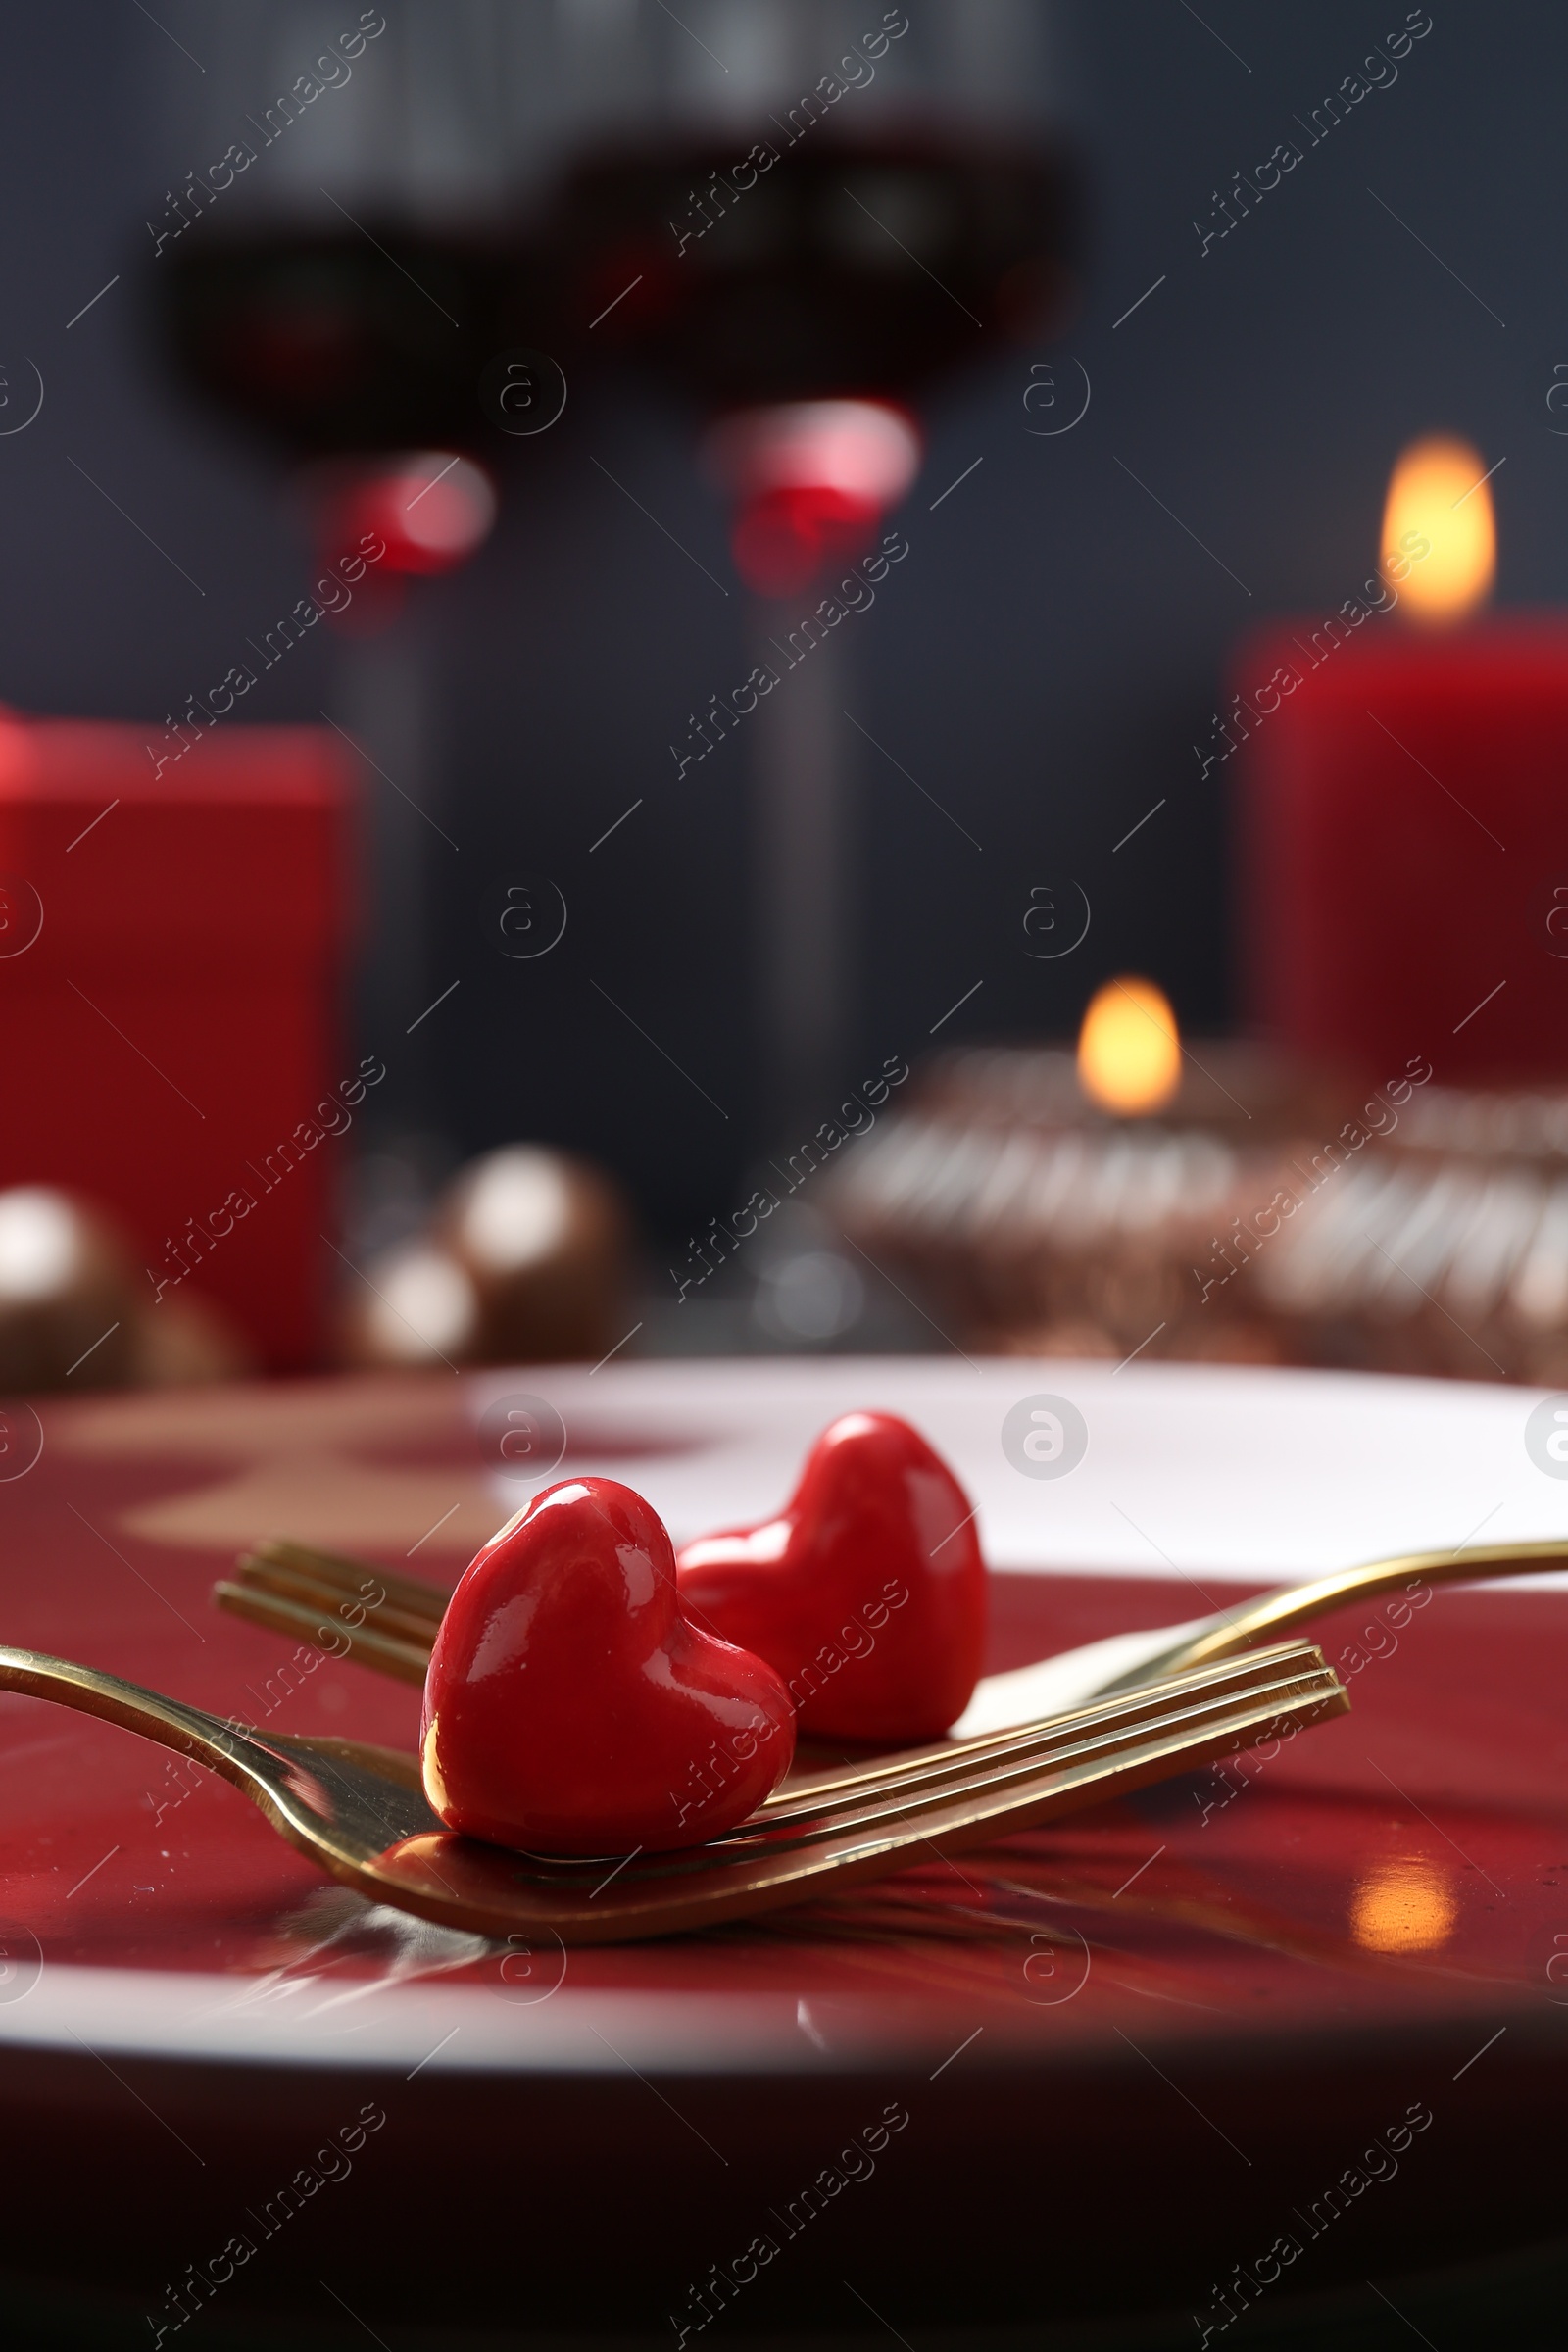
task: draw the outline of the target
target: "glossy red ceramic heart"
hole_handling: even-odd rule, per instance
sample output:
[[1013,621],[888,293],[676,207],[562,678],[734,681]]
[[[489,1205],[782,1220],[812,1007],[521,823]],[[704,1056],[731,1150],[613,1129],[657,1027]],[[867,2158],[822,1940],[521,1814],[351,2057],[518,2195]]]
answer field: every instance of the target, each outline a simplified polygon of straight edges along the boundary
[[690,1622],[678,1594],[672,1544],[660,1517],[636,1492],[612,1480],[585,1477],[545,1489],[481,1549],[454,1592],[435,1641],[426,1685],[420,1743],[429,1803],[451,1829],[535,1853],[609,1854],[690,1845],[744,1819],[783,1777],[795,1750],[794,1709],[771,1667]]
[[828,1738],[895,1744],[937,1739],[964,1710],[982,1666],[987,1578],[968,1499],[943,1461],[912,1427],[890,1415],[861,1412],[843,1416],[816,1441],[792,1500],[779,1516],[759,1526],[715,1534],[686,1545],[677,1559],[682,1597],[695,1620],[768,1661],[787,1685],[803,1731]]

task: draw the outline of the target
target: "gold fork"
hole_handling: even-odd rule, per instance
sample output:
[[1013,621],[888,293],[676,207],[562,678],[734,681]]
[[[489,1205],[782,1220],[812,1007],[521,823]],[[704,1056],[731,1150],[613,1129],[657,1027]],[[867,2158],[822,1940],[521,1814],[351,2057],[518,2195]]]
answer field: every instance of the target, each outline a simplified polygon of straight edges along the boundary
[[1348,1708],[1348,1695],[1312,1644],[1294,1642],[1167,1679],[1148,1690],[1003,1733],[907,1752],[862,1769],[812,1774],[782,1790],[747,1822],[701,1846],[670,1852],[564,1860],[523,1855],[447,1833],[424,1799],[416,1757],[342,1740],[258,1733],[91,1668],[24,1649],[0,1648],[0,1687],[70,1706],[125,1728],[216,1770],[250,1795],[276,1831],[335,1878],[364,1895],[452,1927],[498,1937],[555,1936],[564,1943],[607,1942],[679,1933],[815,1896],[982,1843],[1323,1721]]
[[[1264,1635],[1277,1638],[1352,1601],[1391,1592],[1568,1566],[1568,1540],[1502,1544],[1453,1551],[1413,1552],[1341,1570],[1307,1583],[1276,1588],[1198,1620],[1093,1642],[1020,1669],[985,1678],[956,1730],[960,1737],[999,1729],[1150,1684],[1185,1669],[1239,1654]],[[237,1562],[237,1581],[219,1581],[212,1590],[215,1602],[235,1614],[359,1661],[389,1676],[423,1685],[431,1647],[450,1594],[436,1586],[279,1538],[266,1541]]]

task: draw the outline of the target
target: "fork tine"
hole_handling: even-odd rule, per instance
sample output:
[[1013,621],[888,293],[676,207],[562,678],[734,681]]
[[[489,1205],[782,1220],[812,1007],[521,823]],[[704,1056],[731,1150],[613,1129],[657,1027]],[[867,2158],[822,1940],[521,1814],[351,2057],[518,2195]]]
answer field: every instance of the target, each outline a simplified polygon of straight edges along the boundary
[[452,1590],[376,1565],[326,1552],[280,1536],[264,1540],[236,1563],[242,1579],[253,1567],[269,1566],[288,1570],[337,1592],[360,1593],[367,1580],[373,1579],[395,1605],[428,1621],[433,1635],[445,1611]]
[[[1301,1726],[1348,1708],[1344,1689],[1312,1644],[1285,1643],[1245,1662],[1254,1670],[1224,1681],[1206,1668],[1149,1687],[1126,1705],[1111,1701],[1021,1728],[1002,1753],[988,1740],[983,1753],[956,1749],[943,1767],[921,1756],[902,1771],[900,1758],[869,1788],[846,1787],[825,1806],[807,1799],[777,1808],[762,1806],[745,1821],[695,1848],[653,1853],[627,1871],[634,1878],[678,1876],[720,1859],[813,1847],[856,1830],[873,1831],[959,1801],[1029,1785],[1042,1775],[1114,1759],[1118,1754],[1164,1739],[1197,1740],[1212,1729],[1237,1745],[1267,1735],[1267,1724]],[[550,1876],[602,1875],[602,1862],[546,1864]]]
[[[963,1799],[1025,1788],[1047,1772],[1108,1761],[1156,1740],[1191,1740],[1209,1727],[1228,1727],[1227,1750],[1272,1736],[1294,1717],[1299,1729],[1341,1711],[1338,1685],[1326,1677],[1296,1681],[1286,1690],[1260,1692],[1200,1707],[1180,1708],[1139,1725],[1086,1738],[1060,1748],[1039,1750],[1001,1769],[978,1769],[934,1788],[886,1789],[852,1800],[821,1817],[804,1813],[795,1820],[746,1825],[710,1841],[708,1850],[727,1852],[731,1847],[756,1851],[810,1847],[854,1830],[872,1831],[892,1826]],[[1238,1740],[1235,1728],[1245,1721],[1250,1737]]]
[[392,1677],[422,1686],[428,1670],[428,1649],[367,1626],[351,1627],[342,1619],[270,1592],[220,1580],[214,1585],[211,1597],[219,1607],[270,1630],[283,1632],[337,1656],[350,1656]]
[[247,1591],[277,1595],[312,1611],[323,1627],[361,1623],[373,1617],[375,1629],[417,1645],[427,1660],[432,1642],[423,1618],[396,1604],[374,1575],[368,1575],[360,1588],[352,1592],[320,1582],[308,1573],[252,1557],[241,1569],[237,1583]]
[[[880,1809],[853,1808],[815,1833],[781,1839],[783,1851],[842,1850],[845,1839],[888,1838],[916,1823],[919,1837],[943,1853],[951,1832],[954,1850],[999,1834],[1003,1826],[1021,1828],[1056,1808],[1054,1798],[1123,1765],[1129,1772],[1117,1778],[1122,1789],[1167,1774],[1173,1757],[1184,1758],[1183,1769],[1283,1733],[1287,1728],[1303,1729],[1349,1709],[1348,1696],[1330,1668],[1319,1676],[1297,1680],[1287,1691],[1266,1689],[1240,1699],[1205,1707],[1181,1704],[1144,1722],[1030,1758],[1000,1775],[980,1767],[972,1776],[929,1795],[916,1792],[890,1807],[882,1798],[870,1801]],[[736,1863],[767,1858],[774,1849],[771,1836],[737,1851]],[[724,1852],[727,1841],[715,1840],[706,1851]]]
[[1232,1654],[1228,1661],[1210,1660],[1200,1670],[1188,1668],[1152,1683],[1102,1694],[1078,1708],[1053,1712],[1049,1717],[1020,1721],[961,1740],[948,1740],[798,1775],[763,1802],[768,1807],[832,1797],[838,1790],[863,1789],[884,1779],[902,1779],[912,1770],[928,1765],[938,1774],[961,1766],[967,1758],[1003,1754],[1021,1743],[1038,1740],[1045,1725],[1054,1731],[1082,1716],[1098,1716],[1122,1697],[1139,1706],[1154,1689],[1166,1689],[1186,1676],[1200,1672],[1207,1687],[1220,1687],[1212,1669],[1227,1661],[1237,1668],[1239,1679],[1270,1671],[1278,1660],[1289,1657],[1321,1659],[1321,1653],[1301,1636],[1282,1642]]
[[1035,1768],[1042,1759],[1089,1752],[1122,1739],[1142,1737],[1149,1723],[1183,1713],[1196,1725],[1207,1714],[1272,1697],[1282,1709],[1331,1693],[1341,1688],[1315,1645],[1298,1642],[1245,1654],[1233,1661],[1242,1671],[1226,1682],[1207,1669],[1167,1679],[1125,1695],[1133,1703],[1120,1709],[1113,1700],[942,1748],[914,1750],[883,1760],[863,1774],[822,1785],[793,1784],[773,1793],[752,1817],[710,1843],[787,1832],[799,1826],[856,1817],[868,1805],[916,1797],[941,1799],[949,1789],[1001,1785]]

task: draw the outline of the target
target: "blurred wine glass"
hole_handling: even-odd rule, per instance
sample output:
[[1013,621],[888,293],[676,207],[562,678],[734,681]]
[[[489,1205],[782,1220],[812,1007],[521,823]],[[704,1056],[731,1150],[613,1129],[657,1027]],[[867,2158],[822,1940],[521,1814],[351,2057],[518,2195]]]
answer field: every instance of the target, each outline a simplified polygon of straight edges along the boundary
[[[332,714],[370,762],[375,928],[361,1015],[368,1039],[400,1042],[380,1114],[427,1130],[432,1106],[416,1058],[432,1032],[403,1034],[440,987],[424,951],[429,859],[450,857],[429,710],[427,623],[417,586],[398,616],[390,587],[467,558],[524,440],[483,382],[514,348],[563,369],[652,370],[690,401],[697,443],[732,500],[734,564],[748,595],[750,659],[778,681],[748,719],[760,1015],[765,1043],[765,1142],[823,1115],[855,1034],[848,854],[847,631],[816,631],[808,660],[786,651],[833,583],[873,547],[917,471],[925,412],[944,381],[1046,331],[1067,287],[1072,181],[1052,131],[1044,0],[979,0],[914,15],[845,0],[566,0],[531,9],[472,0],[382,18],[372,9],[347,80],[329,66],[337,17],[317,0],[204,15],[200,86],[188,95],[193,153],[250,137],[255,157],[215,198],[184,189],[159,266],[167,345],[187,383],[277,447],[311,498],[322,546],[369,510],[401,525],[372,588],[344,614]],[[279,102],[320,46],[320,92],[285,123]],[[421,531],[457,505],[454,535],[439,551]]]
[[750,703],[739,717],[718,708],[692,714],[691,757],[699,761],[744,716],[754,798],[756,976],[766,1054],[765,1142],[815,1123],[829,1105],[855,1033],[847,800],[854,737],[845,720],[850,633],[822,623],[824,594],[871,548],[919,467],[921,410],[942,381],[1046,330],[1063,304],[1071,231],[1071,177],[1042,120],[1048,93],[1038,6],[984,0],[918,26],[895,8],[868,26],[866,8],[728,0],[688,19],[686,46],[642,27],[669,74],[660,106],[581,149],[561,181],[548,232],[566,329],[673,382],[700,412],[705,459],[732,500],[732,559],[749,595]]

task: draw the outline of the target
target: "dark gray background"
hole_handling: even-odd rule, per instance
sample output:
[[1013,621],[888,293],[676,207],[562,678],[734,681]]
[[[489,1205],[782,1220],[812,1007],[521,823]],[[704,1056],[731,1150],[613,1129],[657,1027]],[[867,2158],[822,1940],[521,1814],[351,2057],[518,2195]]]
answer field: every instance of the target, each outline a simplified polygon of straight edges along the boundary
[[[851,621],[854,707],[876,738],[984,845],[978,855],[901,775],[861,745],[856,802],[857,1046],[844,1074],[920,1050],[942,1011],[983,979],[940,1040],[1070,1032],[1094,984],[1128,967],[1160,979],[1189,1029],[1213,1031],[1234,1019],[1224,807],[1191,754],[1237,633],[1277,609],[1332,609],[1370,569],[1390,462],[1417,430],[1457,428],[1496,461],[1500,602],[1554,600],[1565,577],[1568,442],[1552,436],[1544,396],[1568,343],[1561,221],[1568,15],[1541,0],[1444,6],[1389,89],[1374,93],[1205,259],[1194,228],[1238,167],[1250,172],[1406,13],[1346,0],[1209,0],[1201,22],[1178,0],[1059,0],[1050,13],[1054,109],[1083,159],[1087,221],[1081,309],[1050,349],[1021,354],[954,389],[932,413],[929,457],[900,519],[912,549],[866,617]],[[590,1150],[628,1176],[655,1230],[684,1229],[722,1208],[769,1123],[759,1086],[747,902],[748,779],[737,743],[677,783],[666,746],[689,709],[746,674],[740,597],[723,598],[589,463],[606,465],[719,580],[732,587],[721,506],[693,466],[688,420],[638,383],[582,384],[559,429],[521,449],[497,534],[472,566],[425,602],[438,748],[424,777],[462,856],[430,839],[433,985],[465,981],[430,1056],[433,1115],[460,1151],[523,1134]],[[307,543],[274,467],[168,385],[151,343],[145,218],[190,162],[159,97],[192,67],[129,0],[0,7],[1,348],[16,415],[31,355],[48,386],[38,423],[0,448],[0,696],[32,710],[156,717],[218,675],[306,586]],[[478,938],[485,888],[510,869],[555,876],[572,906],[567,939],[540,964],[504,964]],[[1078,356],[1094,383],[1089,416],[1060,439],[1031,438],[1021,400],[1031,360]],[[1029,888],[1074,877],[1090,891],[1095,920],[1082,950],[1056,964],[1024,956]],[[312,718],[335,694],[330,647],[301,645],[247,705],[255,718]],[[605,987],[732,1115],[719,1116],[588,985]],[[207,592],[201,597],[67,462],[84,466]],[[640,794],[646,805],[589,862],[587,847]],[[205,11],[157,11],[194,48]],[[122,279],[69,334],[65,322],[118,270]],[[1162,796],[1167,806],[1113,857],[1112,846]],[[985,463],[932,514],[931,501],[977,457]],[[1111,324],[1161,272],[1167,282],[1117,328]]]

